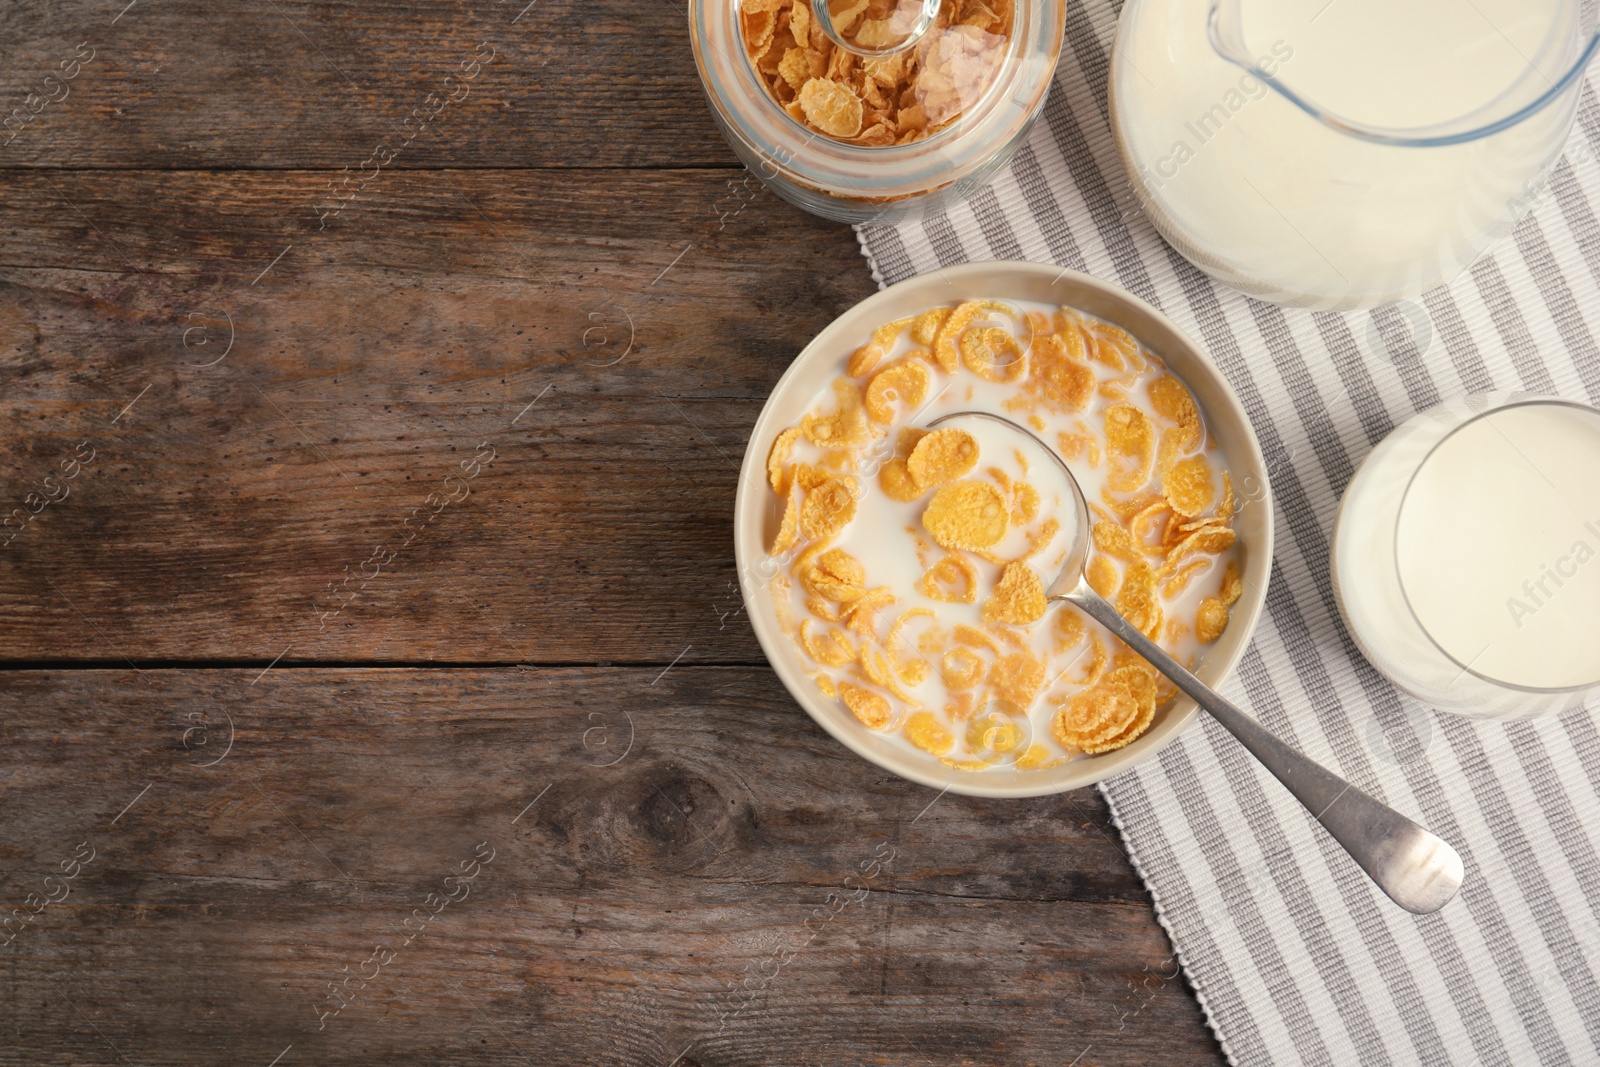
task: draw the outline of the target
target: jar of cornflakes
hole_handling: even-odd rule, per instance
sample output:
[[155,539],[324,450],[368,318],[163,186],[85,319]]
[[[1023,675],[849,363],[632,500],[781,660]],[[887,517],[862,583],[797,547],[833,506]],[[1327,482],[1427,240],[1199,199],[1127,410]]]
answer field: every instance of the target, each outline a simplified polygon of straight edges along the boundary
[[698,68],[717,124],[740,159],[779,195],[814,214],[849,223],[886,223],[958,201],[977,188],[1010,157],[1044,104],[1061,46],[1065,0],[690,0],[689,20]]

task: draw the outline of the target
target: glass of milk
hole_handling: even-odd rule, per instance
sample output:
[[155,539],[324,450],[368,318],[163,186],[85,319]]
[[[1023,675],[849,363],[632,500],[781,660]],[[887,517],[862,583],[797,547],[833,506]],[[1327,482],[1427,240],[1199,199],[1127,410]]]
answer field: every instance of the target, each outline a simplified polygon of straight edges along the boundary
[[1600,690],[1600,410],[1569,401],[1520,393],[1495,393],[1460,398],[1414,416],[1373,449],[1346,489],[1338,514],[1332,553],[1335,592],[1347,628],[1369,662],[1403,689],[1439,708],[1481,718],[1524,718],[1574,707]]
[[1112,122],[1132,192],[1157,230],[1201,269],[1251,295],[1286,304],[1340,308],[1371,306],[1412,295],[1453,278],[1515,224],[1544,192],[1546,168],[1558,157],[1572,128],[1586,65],[1596,50],[1596,4],[1570,0],[1126,0],[1111,61]]

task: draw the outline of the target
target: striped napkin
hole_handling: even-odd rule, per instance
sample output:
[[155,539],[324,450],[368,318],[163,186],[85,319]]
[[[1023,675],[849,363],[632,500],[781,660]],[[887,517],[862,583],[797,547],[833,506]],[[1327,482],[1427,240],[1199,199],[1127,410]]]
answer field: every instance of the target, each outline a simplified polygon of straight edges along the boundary
[[1454,843],[1467,863],[1461,894],[1436,916],[1415,918],[1390,903],[1274,779],[1205,716],[1155,759],[1101,787],[1185,971],[1232,1064],[1451,1064],[1460,1066],[1600,1063],[1600,868],[1594,837],[1600,827],[1600,729],[1587,709],[1532,723],[1482,724],[1436,713],[1397,691],[1359,656],[1338,617],[1329,577],[1329,539],[1339,496],[1365,453],[1410,414],[1461,393],[1520,388],[1600,403],[1600,221],[1600,104],[1586,87],[1577,132],[1534,211],[1495,251],[1452,285],[1374,312],[1328,313],[1275,308],[1216,285],[1168,248],[1118,191],[1126,186],[1107,121],[1106,87],[1117,0],[1068,0],[1067,43],[1045,113],[1012,163],[965,204],[916,222],[860,228],[862,246],[881,285],[964,260],[1022,259],[1059,264],[1112,280],[1160,308],[1208,349],[1243,399],[1271,467],[1279,531],[1265,616],[1225,694],[1301,750]]

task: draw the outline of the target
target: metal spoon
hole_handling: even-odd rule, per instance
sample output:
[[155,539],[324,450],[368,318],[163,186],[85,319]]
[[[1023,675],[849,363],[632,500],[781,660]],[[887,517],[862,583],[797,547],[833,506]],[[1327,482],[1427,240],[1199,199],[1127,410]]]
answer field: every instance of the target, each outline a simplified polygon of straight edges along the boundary
[[1080,485],[1061,457],[1028,430],[991,412],[956,412],[930,421],[931,427],[960,418],[981,418],[1000,423],[1030,439],[1059,466],[1071,488],[1076,515],[1076,533],[1064,567],[1046,591],[1049,600],[1071,602],[1116,635],[1216,719],[1287,788],[1394,902],[1414,914],[1434,913],[1454,896],[1465,875],[1461,858],[1448,843],[1304,756],[1203,683],[1130,623],[1088,584],[1085,571],[1092,537],[1091,515]]

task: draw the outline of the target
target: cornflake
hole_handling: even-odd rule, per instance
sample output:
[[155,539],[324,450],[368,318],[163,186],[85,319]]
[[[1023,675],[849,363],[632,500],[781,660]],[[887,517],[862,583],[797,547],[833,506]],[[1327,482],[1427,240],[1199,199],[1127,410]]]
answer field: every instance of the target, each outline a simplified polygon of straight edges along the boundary
[[1191,395],[1185,386],[1173,376],[1166,375],[1151,383],[1149,390],[1152,406],[1161,417],[1177,425],[1199,427],[1200,422],[1198,410]]
[[923,525],[938,544],[948,549],[980,550],[989,548],[999,542],[1007,530],[1007,510],[1003,496],[992,484],[976,481],[960,481],[942,488],[935,494],[923,514]]
[[981,630],[965,624],[958,624],[954,627],[953,634],[955,641],[959,644],[974,648],[985,648],[998,653],[999,647],[994,640]]
[[1149,479],[1154,461],[1155,440],[1153,427],[1148,418],[1140,409],[1130,404],[1118,404],[1106,409],[1105,428],[1108,457],[1112,464],[1107,486],[1114,492],[1125,493],[1135,491]]
[[953,690],[961,690],[968,689],[978,684],[985,676],[985,660],[974,649],[958,646],[944,653],[940,663],[941,675],[947,686]]
[[788,494],[779,529],[769,551],[772,556],[780,555],[793,547],[797,540],[799,532],[798,520],[800,508],[801,491],[798,486],[793,486]]
[[1154,539],[1159,539],[1161,534],[1161,520],[1170,514],[1171,509],[1164,499],[1153,500],[1135,514],[1129,522],[1127,528],[1134,543],[1147,553],[1160,553],[1159,546],[1153,547],[1149,543]]
[[1168,502],[1174,512],[1189,516],[1197,516],[1209,509],[1215,498],[1215,490],[1210,465],[1204,454],[1189,457],[1174,464],[1162,474],[1162,488]]
[[816,488],[831,479],[832,475],[822,467],[810,464],[794,464],[793,469],[793,484],[808,492]]
[[1219,554],[1233,545],[1237,534],[1231,529],[1223,526],[1202,525],[1171,548],[1161,569],[1169,574],[1175,571],[1178,563],[1189,556],[1198,553]]
[[991,668],[989,680],[997,695],[1021,709],[1026,709],[1032,702],[1044,684],[1045,670],[1043,662],[1027,652],[1019,652],[998,657]]
[[1096,523],[1093,529],[1094,545],[1102,552],[1126,562],[1143,562],[1143,554],[1128,531],[1114,522],[1102,521]]
[[1076,610],[1061,606],[1056,614],[1056,624],[1059,640],[1059,648],[1065,649],[1074,647],[1082,641],[1085,631],[1083,616]]
[[1230,606],[1239,599],[1243,591],[1243,584],[1236,561],[1230,560],[1226,566],[1219,591],[1217,595],[1225,605]]
[[1042,745],[1036,743],[1029,746],[1015,761],[1015,766],[1022,770],[1036,770],[1056,766],[1062,761],[1058,759],[1052,759],[1049,750]]
[[927,434],[917,441],[906,462],[909,473],[919,487],[926,489],[943,485],[969,473],[976,467],[979,455],[979,445],[975,438],[965,430],[953,427],[946,427]]
[[959,305],[950,312],[938,329],[932,347],[932,354],[939,367],[948,373],[953,373],[958,369],[960,357],[959,339],[979,313],[985,310],[1010,310],[994,301],[971,301]]
[[890,499],[901,502],[907,502],[917,499],[926,491],[911,474],[905,457],[895,456],[885,462],[878,474],[879,485]]
[[931,375],[926,364],[907,359],[884,369],[873,376],[866,390],[865,405],[869,418],[878,423],[888,424],[893,422],[897,403],[903,403],[909,408],[915,408],[926,396],[931,380]]
[[1158,598],[1156,573],[1143,559],[1129,564],[1123,576],[1122,583],[1117,595],[1116,606],[1118,613],[1152,640],[1156,640],[1160,632],[1164,614]]
[[[1051,543],[1060,529],[1060,523],[1053,518],[1045,521],[1035,533],[1029,535],[1029,545],[1020,557],[1019,562],[1029,559],[1041,552]],[[1012,516],[1015,523],[1017,514],[1014,506]]]
[[933,714],[925,711],[912,714],[908,719],[904,728],[905,736],[916,746],[935,755],[945,755],[954,746],[955,736]]
[[[929,618],[936,618],[931,610],[924,608],[915,608],[903,613],[895,619],[884,642],[884,648],[892,654],[896,643],[900,638],[905,628],[911,620],[922,617]],[[937,637],[937,628],[928,630],[924,635]]]
[[861,595],[866,573],[860,562],[843,549],[835,548],[824,553],[800,575],[801,584],[810,591],[827,600],[844,602],[855,599]]
[[1013,751],[1025,740],[1022,728],[1013,720],[1000,713],[990,712],[971,721],[966,732],[966,739],[969,750],[1003,755]]
[[1011,520],[1014,524],[1024,526],[1032,522],[1037,515],[1041,501],[1040,494],[1030,483],[1020,482],[1013,486]]
[[886,654],[864,642],[860,646],[858,660],[868,680],[888,690],[907,704],[913,707],[919,706],[919,702],[902,688],[896,676],[894,668]]
[[872,729],[879,730],[885,729],[889,725],[891,717],[891,709],[888,701],[885,697],[870,690],[847,682],[840,682],[838,688],[841,699],[863,724]]
[[820,635],[811,633],[808,628],[810,620],[802,620],[800,627],[800,639],[808,653],[820,664],[836,667],[843,666],[856,659],[856,650],[849,637],[837,629],[827,628]]
[[1121,575],[1115,563],[1108,556],[1098,555],[1091,558],[1086,568],[1086,577],[1092,589],[1102,597],[1109,600],[1116,592],[1121,580]]
[[801,532],[809,539],[818,540],[830,538],[838,534],[856,516],[857,504],[853,478],[829,479],[807,494],[800,510],[799,524]]
[[908,320],[899,320],[885,324],[874,331],[872,339],[854,352],[847,366],[847,374],[852,377],[861,377],[871,372],[887,352],[893,345],[896,338],[906,325]]
[[1164,476],[1193,446],[1198,441],[1193,427],[1177,427],[1163,430],[1160,435],[1156,460],[1156,472]]
[[926,350],[932,347],[941,327],[952,311],[948,308],[935,308],[915,316],[912,320],[909,330],[909,334],[913,342]]
[[806,600],[805,607],[814,616],[824,621],[833,622],[841,621],[841,613],[839,605],[820,598],[813,597]]
[[1021,378],[1027,367],[1022,345],[1009,331],[1001,327],[976,327],[964,330],[958,342],[962,360],[966,367],[981,378],[993,382],[1012,382]]
[[820,447],[831,448],[861,444],[870,439],[870,431],[857,386],[847,378],[840,378],[833,383],[838,410],[831,416],[808,415],[802,420],[801,431],[807,439]]
[[932,431],[916,427],[903,427],[896,436],[896,450],[899,455],[908,456],[919,442]]
[[767,466],[770,483],[774,491],[781,495],[786,495],[790,474],[788,463],[796,439],[801,432],[797,426],[785,430],[776,438],[769,454]]
[[841,617],[844,624],[859,635],[869,637],[875,632],[879,611],[897,601],[889,587],[878,587],[862,594],[853,600]]
[[861,131],[864,112],[862,100],[849,86],[824,78],[811,78],[805,82],[799,91],[798,102],[806,121],[817,130],[840,140],[856,137]]
[[1170,577],[1163,582],[1162,589],[1163,595],[1169,599],[1180,595],[1187,587],[1192,579],[1197,573],[1207,570],[1211,565],[1211,558],[1203,558],[1186,562]]
[[1202,642],[1211,643],[1218,639],[1225,629],[1229,620],[1229,608],[1223,601],[1214,597],[1207,597],[1201,601],[1197,611],[1195,626],[1195,634]]
[[1093,653],[1093,657],[1076,683],[1083,686],[1093,686],[1104,673],[1109,659],[1104,644],[1098,633],[1091,633],[1091,646]]
[[1139,354],[1139,345],[1128,333],[1114,326],[1104,322],[1096,324],[1090,334],[1093,341],[1093,354],[1095,359],[1117,370],[1131,368],[1141,370],[1145,362]]
[[[832,138],[855,145],[885,147],[919,140],[951,123],[981,97],[999,69],[1011,30],[1013,0],[944,0],[930,29],[908,48],[878,56],[859,56],[838,46],[813,17],[808,0],[743,0],[739,10],[746,52],[771,98],[797,121]],[[832,0],[830,11],[835,30],[857,47],[887,49],[904,40],[911,25],[892,0]]]
[[1086,407],[1096,388],[1095,372],[1084,362],[1081,336],[1074,332],[1070,339],[1058,334],[1036,335],[1034,339],[1031,372],[1025,386],[1029,392],[1064,411],[1080,411]]
[[975,566],[968,560],[958,555],[952,554],[944,557],[924,573],[918,584],[919,591],[930,598],[950,603],[972,603],[976,599],[978,578]]
[[1018,625],[1030,625],[1043,617],[1048,606],[1042,581],[1036,572],[1026,564],[1014,562],[1006,565],[992,595],[984,604],[982,614],[985,622]]

